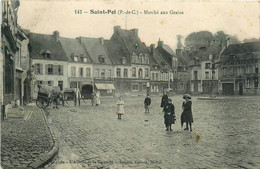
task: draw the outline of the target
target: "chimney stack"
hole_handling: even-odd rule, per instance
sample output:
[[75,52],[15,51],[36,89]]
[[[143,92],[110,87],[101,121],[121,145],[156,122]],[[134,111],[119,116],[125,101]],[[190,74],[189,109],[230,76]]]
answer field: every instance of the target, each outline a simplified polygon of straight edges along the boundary
[[121,30],[121,27],[119,26],[114,26],[114,33],[115,33],[120,30]]
[[78,37],[75,39],[78,39],[80,44],[83,45],[83,41],[82,37]]
[[100,37],[99,40],[102,46],[104,45],[104,38],[102,37]]
[[152,44],[150,45],[151,49],[151,54],[154,55],[155,51],[155,44]]
[[158,47],[162,47],[163,45],[163,41],[159,40],[158,43]]
[[129,30],[133,33],[134,33],[134,35],[138,36],[138,29],[133,29]]
[[58,31],[54,31],[53,34],[55,41],[58,42],[59,40],[59,32]]

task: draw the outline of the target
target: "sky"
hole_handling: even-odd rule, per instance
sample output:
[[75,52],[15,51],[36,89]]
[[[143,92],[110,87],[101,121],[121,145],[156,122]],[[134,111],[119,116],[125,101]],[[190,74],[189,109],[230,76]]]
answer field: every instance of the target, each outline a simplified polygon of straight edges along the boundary
[[[260,37],[260,3],[256,1],[248,2],[236,1],[238,2],[226,1],[219,2],[207,1],[181,1],[159,0],[132,0],[124,1],[100,0],[96,1],[90,0],[29,0],[20,0],[20,6],[18,12],[18,24],[24,29],[29,29],[32,33],[51,34],[58,29],[61,37],[69,37],[74,38],[79,36],[92,37],[103,37],[109,40],[113,33],[113,27],[119,25],[123,29],[138,29],[138,34],[141,40],[148,46],[151,44],[157,44],[159,39],[163,41],[174,49],[176,49],[177,41],[177,35],[181,35],[185,38],[189,33],[200,31],[208,31],[215,33],[218,31],[223,31],[230,35],[235,35],[241,40]],[[90,14],[90,10],[109,10],[116,11],[116,14]],[[118,11],[128,11],[138,12],[138,14],[119,14]],[[144,14],[145,10],[154,11],[159,11],[159,14]],[[75,14],[75,10],[77,11],[81,10],[83,14]],[[181,14],[170,14],[170,11],[174,11]],[[161,14],[161,12],[168,12],[168,14]]]

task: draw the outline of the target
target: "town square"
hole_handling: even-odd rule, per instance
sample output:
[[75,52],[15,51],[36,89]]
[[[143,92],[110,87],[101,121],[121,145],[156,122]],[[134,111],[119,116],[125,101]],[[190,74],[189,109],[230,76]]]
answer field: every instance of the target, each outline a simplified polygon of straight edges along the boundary
[[260,168],[260,86],[260,55],[259,18],[257,14],[259,2],[203,2],[133,1],[101,1],[97,2],[87,1],[64,1],[1,0],[2,13],[1,32],[0,84],[1,126],[1,168],[10,168],[79,169],[88,168],[92,169],[101,168],[170,168]]

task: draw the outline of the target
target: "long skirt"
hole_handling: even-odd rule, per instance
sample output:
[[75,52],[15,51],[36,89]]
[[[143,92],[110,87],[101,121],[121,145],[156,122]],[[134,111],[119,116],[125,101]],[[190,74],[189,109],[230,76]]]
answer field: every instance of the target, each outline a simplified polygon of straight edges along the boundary
[[181,115],[181,125],[182,127],[184,122],[189,123],[193,123],[193,117],[192,112],[183,112]]
[[164,115],[164,120],[165,126],[168,126],[172,124],[175,124],[175,115],[173,114],[168,114],[170,113]]

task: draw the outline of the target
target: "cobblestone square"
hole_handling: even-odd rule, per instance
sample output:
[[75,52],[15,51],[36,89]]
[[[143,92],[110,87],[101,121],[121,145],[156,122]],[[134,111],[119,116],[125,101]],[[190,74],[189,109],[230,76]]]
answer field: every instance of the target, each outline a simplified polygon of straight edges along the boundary
[[57,109],[48,108],[46,111],[53,126],[55,134],[59,143],[60,150],[58,155],[51,164],[47,165],[45,168],[137,168],[260,168],[260,146],[259,142],[260,136],[260,114],[259,97],[236,97],[222,98],[218,100],[200,100],[196,97],[192,97],[193,105],[193,115],[194,121],[193,128],[193,132],[185,131],[181,129],[180,120],[182,100],[182,96],[177,96],[171,97],[175,106],[177,122],[173,126],[173,131],[165,131],[163,120],[163,115],[160,105],[161,98],[157,96],[152,97],[152,101],[150,114],[145,114],[143,104],[144,96],[139,97],[125,98],[125,115],[122,116],[122,120],[117,120],[116,107],[117,98],[102,98],[100,106],[91,106],[90,102],[84,103],[79,107],[74,107],[73,104]]

